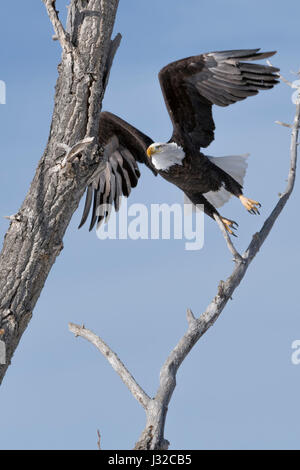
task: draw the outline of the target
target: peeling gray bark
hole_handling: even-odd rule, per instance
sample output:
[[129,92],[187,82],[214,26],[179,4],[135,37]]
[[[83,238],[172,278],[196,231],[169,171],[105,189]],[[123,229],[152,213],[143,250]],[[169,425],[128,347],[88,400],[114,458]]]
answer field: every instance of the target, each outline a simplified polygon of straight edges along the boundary
[[[120,34],[111,42],[111,36],[119,0],[70,0],[66,32],[61,24],[53,0],[43,0],[54,28],[55,34],[62,47],[62,60],[58,67],[59,74],[56,86],[54,108],[50,132],[46,148],[39,163],[28,193],[18,213],[12,217],[9,229],[5,236],[3,247],[0,258],[0,329],[4,329],[7,363],[0,366],[0,383],[1,383],[14,352],[32,316],[33,310],[52,266],[63,247],[63,237],[73,214],[77,207],[89,180],[102,161],[102,150],[97,144],[97,138],[101,105],[114,54],[120,41]],[[71,147],[86,137],[96,137],[73,165],[69,164],[63,167],[57,165],[59,157],[63,157],[64,152],[58,144],[64,144]]]

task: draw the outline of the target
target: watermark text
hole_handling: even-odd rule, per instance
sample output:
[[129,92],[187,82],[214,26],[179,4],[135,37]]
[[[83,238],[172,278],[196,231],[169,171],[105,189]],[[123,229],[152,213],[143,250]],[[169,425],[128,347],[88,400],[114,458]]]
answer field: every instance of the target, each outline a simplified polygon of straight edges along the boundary
[[6,104],[6,85],[4,81],[2,80],[0,80],[0,104]]
[[124,199],[118,214],[113,210],[111,205],[105,204],[101,206],[97,209],[97,216],[109,218],[108,224],[101,224],[96,231],[97,235],[101,240],[110,239],[130,239],[135,240],[139,239],[148,240],[148,239],[155,240],[159,239],[166,240],[185,240],[185,249],[189,251],[202,249],[204,242],[204,214],[202,205],[198,205],[196,211],[190,210],[191,204],[186,204],[182,205],[177,203],[170,205],[165,203],[161,204],[151,204],[150,208],[143,204],[137,203],[128,206],[127,199]]

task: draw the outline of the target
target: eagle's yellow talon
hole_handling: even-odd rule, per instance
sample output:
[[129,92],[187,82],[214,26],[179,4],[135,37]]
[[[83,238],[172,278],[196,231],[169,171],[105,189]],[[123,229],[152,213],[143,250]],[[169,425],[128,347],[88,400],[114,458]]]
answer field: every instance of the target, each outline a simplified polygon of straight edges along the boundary
[[241,202],[248,212],[252,213],[253,214],[260,214],[259,210],[257,209],[262,206],[261,205],[260,203],[254,200],[248,198],[243,195],[240,195],[239,198]]
[[226,218],[222,217],[221,218],[221,219],[223,223],[226,230],[230,235],[237,236],[232,230],[232,229],[235,230],[237,229],[238,225],[236,222]]

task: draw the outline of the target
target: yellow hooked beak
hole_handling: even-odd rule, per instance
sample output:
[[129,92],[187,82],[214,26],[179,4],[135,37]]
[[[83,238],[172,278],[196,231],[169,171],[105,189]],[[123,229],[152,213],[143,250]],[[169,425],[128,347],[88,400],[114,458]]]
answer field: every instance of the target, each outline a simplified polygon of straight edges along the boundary
[[155,152],[155,149],[153,145],[150,145],[147,149],[146,154],[147,152],[147,156],[150,158]]

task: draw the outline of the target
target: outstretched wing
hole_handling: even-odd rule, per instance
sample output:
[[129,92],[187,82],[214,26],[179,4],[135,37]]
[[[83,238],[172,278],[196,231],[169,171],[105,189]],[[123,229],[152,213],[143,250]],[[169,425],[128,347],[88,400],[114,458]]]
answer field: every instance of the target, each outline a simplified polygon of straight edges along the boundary
[[92,206],[91,219],[89,230],[92,230],[96,222],[101,223],[103,219],[108,217],[111,207],[114,205],[116,211],[119,211],[120,202],[122,195],[128,197],[132,189],[137,185],[140,173],[137,162],[145,163],[153,172],[156,176],[157,173],[146,154],[146,150],[153,140],[120,118],[113,114],[108,112],[102,112],[100,118],[99,139],[99,143],[104,149],[104,158],[106,161],[106,166],[104,170],[97,172],[91,183],[87,188],[85,204],[82,217],[79,228],[84,224]]
[[278,81],[277,68],[265,65],[251,64],[249,61],[271,57],[275,52],[258,53],[259,49],[236,50],[208,53],[201,55],[189,57],[169,64],[159,72],[159,79],[166,104],[173,123],[174,131],[172,138],[183,143],[188,139],[197,149],[208,146],[214,138],[214,131],[215,127],[212,115],[212,104],[227,106],[250,96],[256,95],[258,91],[272,88]]

